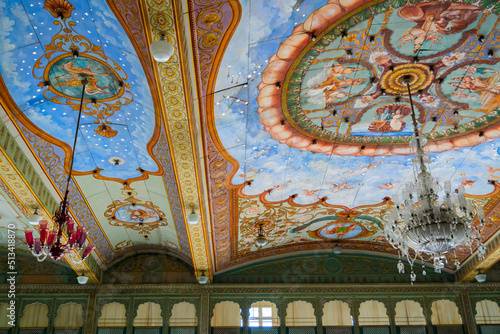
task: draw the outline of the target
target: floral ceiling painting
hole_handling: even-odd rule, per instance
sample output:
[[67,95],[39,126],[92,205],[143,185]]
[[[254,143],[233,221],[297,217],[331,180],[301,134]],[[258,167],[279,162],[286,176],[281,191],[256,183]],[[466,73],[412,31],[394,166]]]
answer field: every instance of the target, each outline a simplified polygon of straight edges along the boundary
[[[144,58],[136,47],[141,36],[137,34],[132,38],[122,24],[123,19],[112,10],[112,6],[103,0],[80,1],[36,0],[0,0],[0,13],[3,28],[0,37],[0,71],[2,83],[6,88],[2,95],[2,104],[59,193],[63,193],[71,158],[71,152],[82,98],[82,114],[75,151],[73,181],[70,186],[69,206],[77,221],[89,231],[89,239],[96,247],[96,254],[105,265],[127,252],[148,249],[169,249],[189,262],[191,257],[187,235],[170,155],[170,149],[163,125],[160,106],[155,103],[155,87],[149,86],[153,71],[146,71],[143,66]],[[83,92],[81,82],[84,78],[89,82]]]
[[[61,7],[59,1],[46,1],[42,4],[36,1],[5,1],[2,15],[9,18],[2,48],[2,77],[18,107],[30,121],[34,131],[46,133],[61,143],[72,143],[82,90],[81,79],[86,78],[89,82],[84,94],[83,113],[76,153],[75,170],[81,172],[90,172],[97,168],[102,176],[126,179],[140,176],[140,168],[151,171],[158,171],[158,166],[146,149],[154,131],[155,115],[152,98],[136,52],[124,30],[96,24],[96,20],[108,22],[114,17],[104,1],[95,0],[90,3],[65,3]],[[120,164],[109,159],[116,156],[122,159]]]
[[[223,54],[214,89],[213,112],[214,141],[220,144],[219,151],[234,168],[227,186],[238,189],[238,216],[231,225],[238,240],[232,244],[231,258],[280,254],[279,248],[328,240],[347,242],[363,241],[365,250],[380,250],[376,244],[385,244],[383,229],[384,212],[391,204],[390,197],[413,178],[412,153],[408,144],[414,130],[411,117],[410,97],[414,102],[418,131],[428,139],[426,147],[432,159],[431,173],[440,183],[449,180],[456,186],[464,184],[468,196],[483,204],[497,192],[493,181],[499,179],[498,166],[500,150],[500,65],[499,61],[500,9],[496,2],[480,1],[435,2],[394,0],[388,1],[329,1],[241,1],[241,17]],[[256,221],[269,218],[274,222],[266,227],[270,243],[261,250],[252,244],[257,232]],[[230,259],[221,255],[220,266],[225,267]],[[403,77],[410,77],[411,93],[404,82]]]

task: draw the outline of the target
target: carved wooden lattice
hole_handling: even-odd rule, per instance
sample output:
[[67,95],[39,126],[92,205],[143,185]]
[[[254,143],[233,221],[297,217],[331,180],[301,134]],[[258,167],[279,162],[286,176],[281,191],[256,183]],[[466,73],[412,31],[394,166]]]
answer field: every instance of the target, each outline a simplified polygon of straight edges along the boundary
[[0,329],[0,334],[9,334],[13,331],[11,329]]
[[382,327],[371,326],[369,327],[360,327],[360,333],[365,334],[390,334],[390,327],[380,326]]
[[426,327],[424,326],[402,326],[398,327],[399,332],[397,333],[404,334],[426,334]]
[[261,328],[249,328],[249,334],[279,334],[280,332],[280,328],[278,327],[263,327]]
[[352,334],[353,332],[353,327],[338,327],[330,326],[326,326],[322,328],[324,329],[324,334]]
[[80,328],[78,329],[54,329],[54,334],[80,334],[82,333],[82,329]]
[[161,329],[163,328],[159,327],[161,328],[134,328],[133,334],[160,334],[162,333]]
[[462,334],[464,333],[463,328],[461,325],[453,325],[445,326],[447,325],[443,326],[434,326],[435,330],[435,333],[440,334]]
[[227,328],[217,327],[213,327],[212,330],[212,334],[240,334],[241,332],[241,328]]
[[169,334],[196,334],[197,332],[197,328],[195,327],[188,328],[184,327],[170,327],[169,330]]
[[316,328],[314,327],[287,327],[287,333],[290,334],[315,334],[316,332]]
[[46,333],[46,329],[27,328],[26,328],[25,329],[21,329],[19,330],[19,334],[44,334]]
[[126,332],[126,328],[98,328],[97,334],[125,334]]
[[500,325],[479,325],[478,328],[478,333],[481,334],[495,334],[500,333]]

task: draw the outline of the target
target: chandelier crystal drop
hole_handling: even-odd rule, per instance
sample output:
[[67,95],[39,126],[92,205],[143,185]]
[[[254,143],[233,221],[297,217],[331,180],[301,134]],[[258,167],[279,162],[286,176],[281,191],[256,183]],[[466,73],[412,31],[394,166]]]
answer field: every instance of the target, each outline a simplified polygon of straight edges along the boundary
[[[46,221],[39,222],[39,238],[33,238],[33,231],[25,230],[25,236],[28,247],[40,263],[48,257],[54,260],[60,260],[65,254],[69,254],[69,260],[75,264],[83,262],[95,247],[89,244],[85,247],[87,233],[82,226],[77,226],[75,231],[75,223],[72,219],[68,207],[69,185],[71,178],[73,168],[74,156],[81,117],[83,100],[85,91],[85,87],[89,82],[85,79],[82,80],[82,92],[79,112],[74,142],[69,173],[68,175],[64,197],[59,206],[52,219],[57,230],[50,230]],[[65,243],[63,233],[65,229],[68,240]],[[78,254],[83,250],[82,255]]]
[[[406,183],[402,192],[402,202],[397,194],[393,195],[394,208],[388,213],[388,220],[384,225],[385,237],[393,247],[406,257],[411,267],[410,279],[412,283],[417,279],[412,267],[417,258],[429,257],[433,261],[434,269],[438,273],[445,266],[446,254],[458,246],[464,244],[469,247],[472,254],[472,245],[476,243],[479,258],[483,259],[486,253],[486,249],[482,242],[481,233],[485,219],[483,207],[477,206],[475,211],[471,201],[465,198],[465,190],[462,184],[453,192],[450,181],[444,181],[444,196],[441,201],[438,194],[443,188],[432,177],[429,171],[429,165],[432,159],[423,151],[428,139],[419,134],[411,93],[410,84],[411,78],[404,78],[407,85],[411,107],[411,115],[414,132],[414,136],[410,142],[410,146],[414,149],[415,155],[412,161],[415,175],[415,181]],[[400,260],[397,266],[399,272],[404,274],[404,265]],[[459,270],[460,262],[456,259],[454,264]],[[479,222],[476,227],[474,224],[476,214]],[[425,276],[425,267],[422,272]]]

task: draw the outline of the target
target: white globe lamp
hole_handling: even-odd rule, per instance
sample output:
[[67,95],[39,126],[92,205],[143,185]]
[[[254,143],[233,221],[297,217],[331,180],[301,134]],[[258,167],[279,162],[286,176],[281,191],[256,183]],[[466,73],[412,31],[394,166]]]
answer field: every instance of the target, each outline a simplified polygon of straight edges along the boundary
[[477,274],[475,277],[476,281],[479,283],[484,283],[486,281],[487,277],[487,275],[485,274]]
[[194,225],[198,223],[200,221],[201,217],[201,216],[195,213],[194,209],[193,207],[190,214],[188,214],[186,218],[189,224]]
[[33,213],[29,215],[28,216],[28,222],[32,225],[38,225],[42,218],[40,215],[39,216],[36,208]]
[[160,39],[160,40],[153,42],[150,46],[150,51],[154,59],[158,62],[167,62],[173,54],[174,53],[174,49],[173,45],[166,41],[166,39],[165,35],[162,35]]
[[90,277],[84,276],[78,276],[77,279],[78,283],[82,285],[86,284],[89,278]]
[[203,269],[201,275],[197,277],[198,282],[203,285],[207,283],[209,279],[209,277],[205,276],[204,271]]

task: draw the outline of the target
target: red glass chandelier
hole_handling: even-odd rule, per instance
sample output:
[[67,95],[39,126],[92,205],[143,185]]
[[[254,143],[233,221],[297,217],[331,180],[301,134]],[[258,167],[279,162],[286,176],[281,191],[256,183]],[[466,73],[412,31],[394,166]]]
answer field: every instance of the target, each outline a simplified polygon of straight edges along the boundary
[[[67,180],[66,189],[63,200],[61,201],[58,209],[52,218],[57,230],[49,230],[47,222],[40,222],[39,227],[40,238],[33,238],[33,231],[25,231],[26,241],[30,250],[40,263],[48,257],[54,260],[58,260],[66,253],[70,255],[69,258],[75,264],[83,262],[95,247],[90,244],[85,247],[87,233],[82,226],[77,226],[75,231],[75,223],[72,219],[69,213],[68,204],[69,184],[71,180],[75,151],[80,123],[85,88],[88,83],[86,79],[82,79],[82,92],[72,154],[70,168]],[[64,229],[68,239],[65,243],[63,235]],[[82,249],[83,253],[79,256]]]

